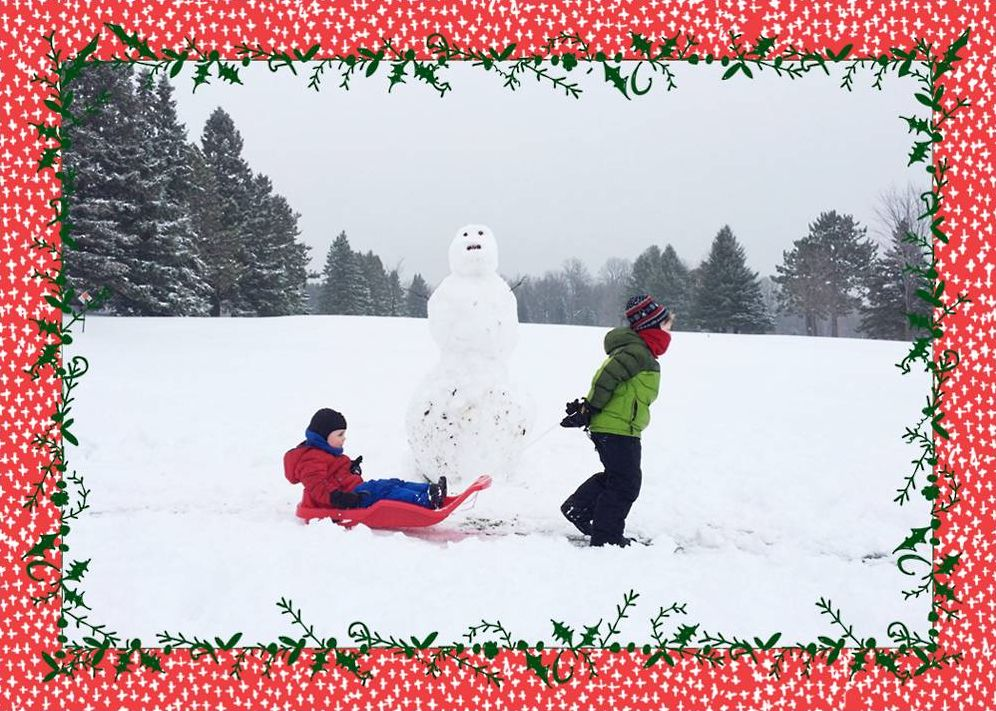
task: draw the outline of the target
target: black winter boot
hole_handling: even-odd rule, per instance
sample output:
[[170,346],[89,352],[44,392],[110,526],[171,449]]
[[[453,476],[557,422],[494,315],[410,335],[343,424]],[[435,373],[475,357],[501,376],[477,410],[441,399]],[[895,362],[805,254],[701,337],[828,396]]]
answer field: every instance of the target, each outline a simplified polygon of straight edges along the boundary
[[442,486],[440,484],[430,483],[428,486],[428,495],[431,508],[435,509],[439,509],[442,505],[444,497]]
[[625,536],[620,536],[616,538],[608,540],[600,540],[597,536],[593,536],[590,542],[590,546],[595,547],[601,547],[607,545],[622,547],[627,547],[632,543],[632,539]]

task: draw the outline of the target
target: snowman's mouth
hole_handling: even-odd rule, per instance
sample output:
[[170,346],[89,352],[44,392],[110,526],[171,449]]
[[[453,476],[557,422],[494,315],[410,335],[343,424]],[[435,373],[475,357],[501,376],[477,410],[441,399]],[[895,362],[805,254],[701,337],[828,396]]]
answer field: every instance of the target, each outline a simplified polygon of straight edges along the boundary
[[473,250],[480,250],[482,245],[478,244],[471,244],[466,247],[467,252],[468,251]]

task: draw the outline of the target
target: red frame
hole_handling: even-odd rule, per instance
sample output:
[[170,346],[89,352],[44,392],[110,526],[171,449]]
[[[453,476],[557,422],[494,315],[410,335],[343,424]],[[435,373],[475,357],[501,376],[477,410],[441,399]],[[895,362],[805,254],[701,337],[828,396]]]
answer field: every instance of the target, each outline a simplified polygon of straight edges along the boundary
[[[191,708],[197,702],[219,709],[280,707],[287,710],[352,704],[382,708],[479,708],[483,703],[514,708],[627,707],[631,709],[860,708],[996,708],[989,648],[994,647],[994,528],[993,473],[994,383],[991,360],[996,344],[992,246],[996,181],[990,151],[996,126],[993,109],[994,25],[981,1],[936,3],[902,2],[903,14],[892,14],[887,3],[749,3],[729,1],[691,5],[641,1],[520,3],[516,9],[505,2],[364,2],[357,11],[351,0],[305,6],[288,0],[238,6],[213,0],[177,7],[168,1],[137,3],[108,0],[65,6],[62,0],[0,5],[0,97],[3,235],[0,250],[0,356],[0,479],[3,495],[0,505],[0,610],[0,708]],[[629,54],[629,31],[653,38],[688,32],[700,40],[700,54],[726,55],[729,30],[750,38],[779,35],[779,41],[819,50],[853,44],[856,55],[878,54],[921,37],[945,48],[967,27],[973,31],[962,63],[942,79],[948,95],[966,98],[972,103],[949,122],[934,157],[951,161],[943,213],[950,244],[938,247],[947,293],[966,292],[974,301],[954,315],[939,349],[953,349],[962,355],[944,401],[951,441],[938,443],[940,464],[956,471],[963,483],[962,502],[943,523],[938,554],[950,547],[963,555],[955,580],[961,602],[959,619],[939,622],[942,643],[965,653],[963,662],[900,685],[880,668],[849,683],[844,663],[829,669],[817,663],[810,678],[802,678],[794,666],[777,682],[744,661],[713,670],[690,661],[642,670],[643,655],[596,653],[601,677],[588,681],[583,674],[564,686],[545,687],[525,665],[521,652],[507,652],[506,683],[496,690],[452,665],[435,681],[406,659],[383,652],[372,656],[377,677],[366,687],[341,670],[311,678],[305,663],[265,679],[252,667],[240,681],[228,675],[228,667],[178,651],[163,661],[164,674],[143,670],[115,680],[110,669],[94,677],[85,672],[43,683],[42,651],[56,649],[58,602],[35,608],[28,599],[42,589],[26,575],[22,555],[55,521],[50,503],[31,514],[21,505],[44,462],[30,438],[45,428],[59,396],[59,382],[49,373],[35,383],[25,374],[43,342],[30,318],[54,315],[33,273],[52,268],[50,257],[29,247],[36,236],[55,238],[48,201],[60,191],[52,170],[37,171],[42,145],[30,124],[55,118],[43,104],[45,89],[28,78],[47,69],[43,36],[55,29],[58,47],[71,54],[100,32],[99,59],[122,49],[103,22],[118,23],[146,38],[154,48],[181,48],[189,35],[233,58],[233,47],[242,41],[272,49],[322,45],[324,51],[346,53],[390,35],[396,47],[424,48],[427,35],[439,31],[461,46],[500,48],[517,41],[519,54],[537,52],[546,39],[561,32],[581,32],[596,50]]]

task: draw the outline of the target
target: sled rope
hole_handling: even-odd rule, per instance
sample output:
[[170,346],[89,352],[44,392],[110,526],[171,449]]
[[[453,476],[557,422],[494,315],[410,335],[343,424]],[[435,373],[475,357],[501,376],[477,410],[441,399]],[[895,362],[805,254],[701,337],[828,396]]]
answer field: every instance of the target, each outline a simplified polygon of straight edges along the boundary
[[559,427],[559,423],[555,423],[546,430],[521,447],[519,451],[523,451],[527,449],[535,444],[547,436],[551,432],[558,427]]

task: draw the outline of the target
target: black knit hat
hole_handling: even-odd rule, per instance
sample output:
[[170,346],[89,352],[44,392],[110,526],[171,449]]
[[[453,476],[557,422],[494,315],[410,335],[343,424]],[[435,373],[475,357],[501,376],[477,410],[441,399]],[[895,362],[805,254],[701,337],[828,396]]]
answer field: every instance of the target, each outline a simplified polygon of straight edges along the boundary
[[625,313],[630,325],[633,330],[638,331],[657,326],[669,316],[669,311],[666,307],[659,304],[649,295],[643,294],[632,297],[627,301]]
[[342,414],[334,410],[327,408],[322,408],[313,415],[309,424],[308,429],[325,438],[333,431],[347,428],[346,420]]

